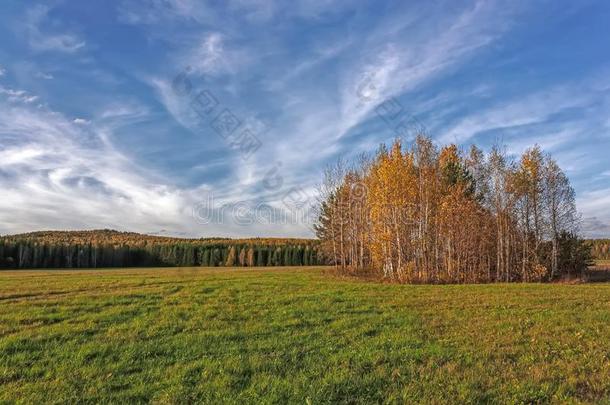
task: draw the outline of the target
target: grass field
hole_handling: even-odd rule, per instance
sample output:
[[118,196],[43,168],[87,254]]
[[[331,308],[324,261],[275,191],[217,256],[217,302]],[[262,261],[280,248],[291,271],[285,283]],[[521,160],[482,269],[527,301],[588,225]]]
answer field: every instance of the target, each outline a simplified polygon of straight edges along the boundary
[[572,285],[532,285],[406,286],[372,283],[334,278],[321,268],[261,269],[199,269],[187,268],[80,271],[25,271],[0,273],[0,402],[51,403],[55,402],[260,403],[400,402],[445,403],[610,403],[610,284]]
[[610,260],[595,260],[595,265],[598,266],[606,267],[610,267]]

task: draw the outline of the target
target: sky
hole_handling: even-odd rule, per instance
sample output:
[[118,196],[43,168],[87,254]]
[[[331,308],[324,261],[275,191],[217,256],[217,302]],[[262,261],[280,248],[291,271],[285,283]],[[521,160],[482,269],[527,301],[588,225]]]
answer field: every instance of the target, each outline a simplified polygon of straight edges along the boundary
[[0,235],[44,229],[114,229],[164,235],[197,237],[210,236],[312,237],[310,206],[314,205],[324,168],[339,158],[350,160],[400,136],[407,143],[423,129],[440,145],[453,142],[465,148],[474,143],[486,149],[499,142],[514,157],[536,143],[552,154],[567,174],[576,190],[584,237],[610,237],[610,3],[606,1],[454,1],[200,0],[32,1],[3,0],[0,16]]

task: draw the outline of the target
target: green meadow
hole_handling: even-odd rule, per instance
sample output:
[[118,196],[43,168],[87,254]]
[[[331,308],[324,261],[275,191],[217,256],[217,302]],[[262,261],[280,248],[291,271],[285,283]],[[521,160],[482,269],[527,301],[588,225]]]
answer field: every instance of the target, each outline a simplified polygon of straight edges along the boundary
[[193,268],[0,272],[0,403],[250,403],[610,403],[610,284],[511,284],[427,286],[383,284],[336,277],[325,267],[301,268]]

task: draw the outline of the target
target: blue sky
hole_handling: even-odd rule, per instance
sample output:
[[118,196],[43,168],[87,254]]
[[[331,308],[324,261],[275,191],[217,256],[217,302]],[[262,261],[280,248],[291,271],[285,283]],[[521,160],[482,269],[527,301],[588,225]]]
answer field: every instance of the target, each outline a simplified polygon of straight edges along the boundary
[[407,139],[422,127],[439,143],[455,142],[466,148],[473,142],[486,148],[499,141],[514,155],[535,143],[552,153],[574,183],[585,236],[610,236],[610,3],[603,1],[367,1],[181,0],[43,1],[3,1],[0,27],[0,234],[46,229],[105,228],[187,236],[312,236],[307,220],[291,213],[314,200],[324,167],[338,158],[352,159],[400,135]]

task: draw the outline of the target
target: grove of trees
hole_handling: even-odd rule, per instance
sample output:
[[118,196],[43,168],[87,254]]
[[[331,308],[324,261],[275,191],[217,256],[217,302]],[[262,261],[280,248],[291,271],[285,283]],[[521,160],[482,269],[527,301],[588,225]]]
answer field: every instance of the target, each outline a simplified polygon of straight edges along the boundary
[[303,239],[240,239],[236,240],[215,238],[209,239],[187,239],[160,237],[104,230],[104,231],[58,232],[40,232],[10,236],[0,238],[0,268],[92,268],[115,267],[166,266],[300,266],[317,265],[323,263],[316,240]]
[[327,170],[322,187],[319,219],[316,228],[323,252],[341,271],[354,272],[365,270],[394,281],[418,283],[451,283],[537,281],[553,279],[566,273],[575,274],[587,267],[590,247],[577,237],[577,216],[574,192],[567,177],[555,161],[537,146],[527,150],[516,160],[511,159],[500,147],[495,147],[487,154],[475,146],[465,153],[452,144],[438,148],[429,137],[421,135],[407,148],[397,140],[389,149],[382,145],[373,157],[363,156],[349,167],[341,161]]

